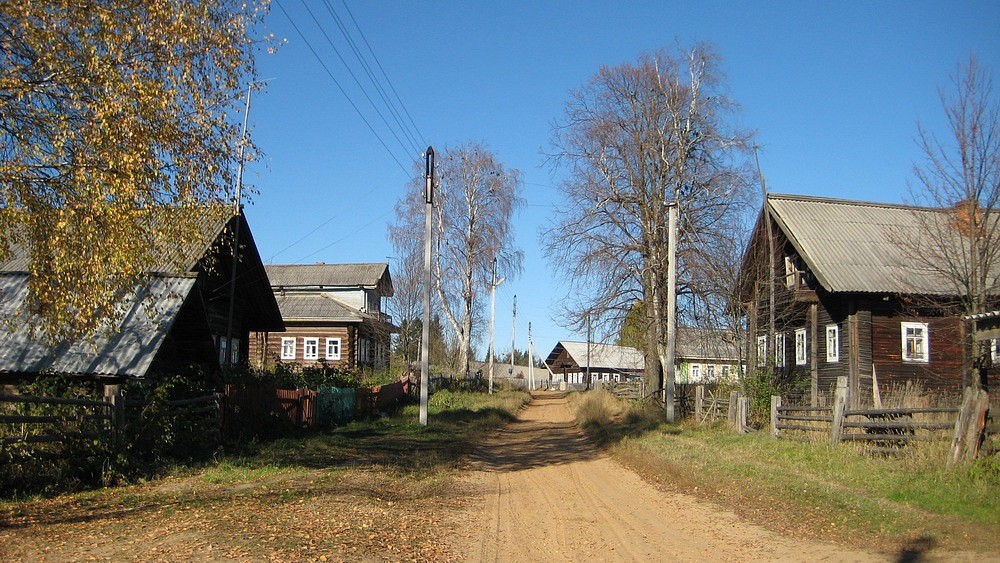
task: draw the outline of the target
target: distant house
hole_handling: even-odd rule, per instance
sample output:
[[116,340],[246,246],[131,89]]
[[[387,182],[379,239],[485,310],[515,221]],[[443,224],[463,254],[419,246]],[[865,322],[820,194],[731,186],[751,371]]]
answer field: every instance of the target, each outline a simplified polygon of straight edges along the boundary
[[287,331],[283,333],[261,331],[253,335],[251,345],[252,364],[268,368],[278,363],[312,366],[323,364],[348,368],[365,368],[382,369],[388,365],[391,334],[397,331],[390,316],[383,312],[383,299],[393,296],[392,282],[387,263],[364,263],[358,264],[270,265],[265,267]]
[[[927,240],[927,225],[934,225],[943,232],[961,222],[961,208],[949,210],[813,197],[769,194],[756,224],[741,266],[739,296],[749,320],[751,366],[772,371],[781,378],[808,381],[813,399],[831,390],[839,376],[847,376],[853,402],[871,394],[874,380],[881,390],[893,384],[917,379],[927,388],[958,392],[962,384],[962,320],[943,314],[931,304],[955,298],[954,282],[929,268],[919,269],[914,255],[921,250],[900,244],[904,240]],[[771,337],[772,308],[775,333]],[[768,249],[773,244],[773,263]]]
[[[10,383],[31,378],[40,373],[54,373],[91,378],[113,383],[171,373],[192,366],[217,373],[221,365],[245,362],[249,331],[281,331],[283,325],[249,226],[243,214],[234,215],[231,207],[214,206],[193,209],[198,214],[199,232],[193,239],[182,242],[155,236],[158,255],[164,258],[131,293],[122,297],[119,307],[126,312],[119,324],[89,339],[52,346],[17,327],[30,323],[31,313],[23,310],[28,291],[29,259],[26,248],[15,246],[9,259],[0,264],[0,319],[15,326],[14,330],[0,330],[0,381]],[[233,233],[240,229],[235,291],[231,292]],[[230,328],[230,293],[235,295]],[[163,213],[177,212],[167,207]]]
[[1000,372],[1000,310],[968,316],[966,320],[971,321],[974,339],[980,346],[980,353],[977,364],[980,378],[980,385],[987,386],[987,378],[995,382]]
[[[619,383],[641,378],[645,368],[645,359],[642,351],[631,347],[592,343],[588,346],[586,342],[559,341],[544,361],[557,381],[564,381],[568,384],[585,384],[588,365],[592,381]],[[692,383],[715,382],[735,378],[741,365],[740,360],[739,346],[726,337],[724,332],[719,330],[679,327],[677,334],[675,360],[675,383]]]

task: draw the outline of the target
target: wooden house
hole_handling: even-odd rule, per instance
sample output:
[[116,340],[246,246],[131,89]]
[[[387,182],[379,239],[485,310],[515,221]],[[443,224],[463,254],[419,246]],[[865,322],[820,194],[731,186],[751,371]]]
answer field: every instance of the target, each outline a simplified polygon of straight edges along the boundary
[[738,295],[749,320],[749,354],[751,369],[765,369],[780,380],[807,382],[813,402],[834,388],[838,376],[847,376],[853,404],[873,393],[875,383],[881,391],[890,385],[916,380],[928,389],[959,393],[963,384],[963,323],[956,315],[945,313],[943,306],[959,294],[953,282],[922,260],[933,251],[919,246],[928,243],[928,224],[942,232],[961,222],[960,211],[802,196],[769,194],[758,219],[742,261]]
[[329,365],[355,369],[383,369],[388,365],[391,334],[397,331],[390,316],[383,312],[383,299],[393,296],[392,282],[387,263],[355,264],[266,265],[267,274],[286,328],[284,333],[261,331],[253,335],[251,345],[252,362],[258,367],[270,367],[278,362],[303,366]]
[[[585,342],[559,341],[544,361],[558,382],[563,381],[569,384],[585,384],[588,365],[592,381],[616,383],[636,380],[644,374],[645,359],[642,351],[628,346],[617,346],[592,342],[589,345]],[[675,359],[675,382],[680,383],[716,382],[735,378],[741,367],[739,346],[726,336],[723,331],[699,328],[679,327],[677,333]]]
[[[173,373],[193,366],[209,373],[218,373],[222,365],[246,362],[250,331],[283,331],[283,324],[248,223],[242,213],[234,214],[231,207],[209,206],[183,211],[197,214],[198,232],[191,240],[179,241],[156,233],[156,221],[169,220],[166,216],[151,221],[152,238],[163,263],[154,266],[132,293],[123,296],[119,306],[125,313],[119,323],[87,339],[52,346],[23,327],[32,323],[31,314],[23,309],[28,294],[29,258],[25,247],[15,246],[8,260],[0,264],[0,319],[15,328],[0,331],[0,381],[11,383],[31,378],[42,372],[90,378],[115,383]],[[239,253],[236,262],[235,289],[231,291],[234,232],[239,229]],[[181,212],[174,208],[163,208],[160,215]]]

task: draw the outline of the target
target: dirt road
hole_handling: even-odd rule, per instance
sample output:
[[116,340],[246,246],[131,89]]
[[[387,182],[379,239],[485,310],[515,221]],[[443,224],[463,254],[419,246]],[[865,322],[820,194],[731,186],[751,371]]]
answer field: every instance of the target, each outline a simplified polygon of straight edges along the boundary
[[473,561],[696,561],[713,560],[746,561],[887,561],[888,557],[872,553],[844,550],[834,545],[790,539],[738,519],[737,515],[700,502],[693,496],[662,492],[599,452],[575,425],[564,393],[540,393],[520,414],[519,419],[483,445],[476,459],[476,471],[471,478],[484,493],[481,506],[473,509],[464,535],[469,542],[467,557]]

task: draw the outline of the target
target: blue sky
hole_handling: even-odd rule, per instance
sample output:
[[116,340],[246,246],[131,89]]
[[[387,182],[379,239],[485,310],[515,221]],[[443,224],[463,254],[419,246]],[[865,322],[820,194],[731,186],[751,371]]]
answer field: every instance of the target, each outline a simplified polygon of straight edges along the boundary
[[[545,164],[554,119],[559,119],[570,90],[581,86],[601,67],[635,60],[638,54],[674,44],[709,40],[723,57],[729,95],[743,106],[735,124],[757,132],[761,165],[771,191],[892,202],[905,201],[914,163],[921,158],[914,140],[917,122],[943,134],[944,122],[937,90],[972,52],[992,68],[1000,97],[1000,2],[757,2],[427,1],[419,2],[346,0],[348,7],[420,132],[420,150],[429,143],[439,150],[475,139],[486,143],[507,166],[522,170],[527,208],[515,219],[519,243],[525,254],[525,272],[497,290],[496,349],[510,349],[512,296],[518,297],[517,346],[527,347],[527,322],[532,322],[535,348],[542,357],[561,339],[583,339],[561,327],[555,315],[566,286],[548,267],[538,241],[539,230],[549,225],[561,173]],[[273,0],[266,30],[288,42],[259,59],[260,78],[273,79],[254,98],[250,119],[254,140],[266,154],[247,169],[246,181],[257,189],[246,212],[265,263],[382,262],[394,254],[384,235],[418,154],[399,145],[359,89],[300,0]],[[311,0],[308,5],[361,81],[369,87],[325,3]],[[341,91],[282,12],[284,8],[349,96]],[[342,0],[328,0],[331,7],[361,42]]]

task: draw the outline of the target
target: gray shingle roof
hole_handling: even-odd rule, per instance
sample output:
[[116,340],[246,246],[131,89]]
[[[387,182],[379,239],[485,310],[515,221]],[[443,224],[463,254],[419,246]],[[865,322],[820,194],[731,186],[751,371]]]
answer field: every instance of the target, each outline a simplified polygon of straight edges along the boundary
[[323,264],[301,265],[265,265],[271,287],[356,287],[377,288],[382,296],[390,297],[394,294],[387,263],[360,263],[358,264]]
[[[34,338],[28,330],[0,330],[0,372],[21,373],[37,373],[47,371],[69,374],[86,374],[104,376],[123,376],[144,377],[196,280],[192,277],[153,277],[146,286],[138,290],[135,295],[122,301],[130,306],[116,330],[106,335],[99,334],[91,340],[82,340],[58,346],[48,346],[43,340]],[[19,311],[27,295],[28,278],[26,274],[0,274],[0,317],[16,324],[24,313]]]
[[[679,361],[707,361],[730,362],[739,360],[739,347],[725,339],[725,332],[720,330],[678,327],[675,357]],[[633,372],[643,371],[645,367],[645,359],[642,351],[631,347],[619,346],[591,342],[590,347],[590,367],[597,369],[604,369]],[[584,366],[588,363],[587,342],[560,341],[549,357],[550,361],[561,347],[565,349],[578,365]]]
[[279,293],[275,295],[282,317],[286,321],[302,321],[317,320],[337,322],[361,322],[365,317],[361,312],[346,305],[324,293],[300,292]]
[[912,256],[937,256],[927,233],[929,229],[946,233],[955,231],[947,225],[954,220],[952,214],[939,209],[813,197],[770,194],[767,199],[767,206],[773,218],[786,234],[821,286],[831,292],[850,292],[955,295],[958,290],[950,279]]

